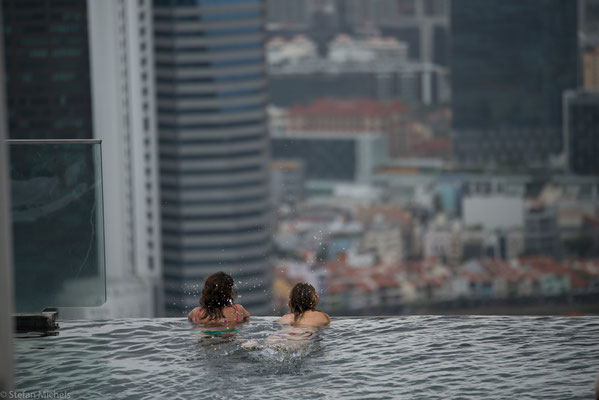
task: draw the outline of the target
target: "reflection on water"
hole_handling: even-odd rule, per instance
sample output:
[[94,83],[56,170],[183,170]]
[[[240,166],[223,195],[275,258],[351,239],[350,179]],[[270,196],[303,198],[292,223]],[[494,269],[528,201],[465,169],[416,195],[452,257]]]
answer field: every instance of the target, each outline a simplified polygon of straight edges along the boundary
[[[335,318],[331,325],[296,347],[268,346],[268,337],[280,330],[274,318],[253,318],[249,324],[239,326],[235,335],[224,337],[199,337],[184,319],[135,319],[95,322],[84,321],[63,323],[59,336],[16,340],[16,376],[18,389],[28,391],[47,390],[66,391],[76,398],[250,398],[434,398],[496,399],[501,398],[587,399],[592,397],[595,378],[599,369],[599,317],[530,317],[411,316],[390,318]],[[265,345],[253,351],[244,350],[241,345],[250,339]]]

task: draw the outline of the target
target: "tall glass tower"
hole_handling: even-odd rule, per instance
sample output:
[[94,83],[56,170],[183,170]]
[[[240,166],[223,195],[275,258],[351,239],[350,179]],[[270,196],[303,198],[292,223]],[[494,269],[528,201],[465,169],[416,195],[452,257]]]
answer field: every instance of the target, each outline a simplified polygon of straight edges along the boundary
[[270,307],[270,260],[271,244],[268,176],[269,151],[266,124],[266,82],[263,44],[264,32],[264,6],[262,0],[154,0],[154,22],[156,61],[164,273],[166,315],[179,316],[197,305],[204,279],[207,275],[219,271],[230,273],[236,281],[238,301],[255,314],[266,314]]
[[577,2],[565,0],[527,0],[513,1],[491,0],[486,1],[468,0],[451,1],[452,50],[451,54],[452,74],[453,149],[456,160],[461,163],[477,165],[491,163],[521,166],[527,163],[543,163],[552,155],[559,154],[563,149],[561,111],[562,92],[577,85]]
[[87,2],[83,1],[68,2],[3,0],[1,5],[3,13],[3,29],[8,125],[11,139],[92,139],[92,114],[88,33]]

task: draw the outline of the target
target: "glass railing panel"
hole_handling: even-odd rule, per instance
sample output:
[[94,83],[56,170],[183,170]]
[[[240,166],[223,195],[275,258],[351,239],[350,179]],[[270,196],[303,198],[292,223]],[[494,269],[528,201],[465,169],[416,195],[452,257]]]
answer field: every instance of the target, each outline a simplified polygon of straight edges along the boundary
[[73,140],[47,141],[9,140],[10,160],[11,208],[12,212],[15,296],[15,312],[38,312],[47,307],[100,306],[106,301],[106,292],[101,164],[101,143],[96,140]]

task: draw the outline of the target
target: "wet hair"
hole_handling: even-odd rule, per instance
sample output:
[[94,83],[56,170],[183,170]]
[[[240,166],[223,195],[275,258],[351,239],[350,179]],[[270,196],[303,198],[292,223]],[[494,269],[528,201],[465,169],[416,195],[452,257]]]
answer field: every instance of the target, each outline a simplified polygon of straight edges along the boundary
[[201,294],[200,301],[202,308],[201,319],[216,320],[224,318],[223,308],[224,308],[233,304],[234,290],[234,281],[231,276],[223,272],[218,272],[208,276],[205,280],[204,287]]
[[297,283],[292,289],[290,294],[289,305],[290,310],[294,313],[294,323],[299,322],[304,312],[310,310],[315,310],[318,300],[315,288],[311,285],[307,283]]

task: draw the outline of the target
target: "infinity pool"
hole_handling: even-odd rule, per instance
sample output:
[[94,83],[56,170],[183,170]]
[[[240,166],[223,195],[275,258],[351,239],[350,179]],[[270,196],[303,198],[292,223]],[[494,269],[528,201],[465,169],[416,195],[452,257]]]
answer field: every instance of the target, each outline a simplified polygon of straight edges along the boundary
[[17,389],[24,392],[53,391],[68,395],[70,399],[205,399],[255,398],[264,399],[295,398],[365,399],[591,399],[599,367],[599,317],[527,317],[408,316],[384,318],[334,318],[331,326],[313,336],[305,346],[286,351],[267,347],[252,351],[241,349],[241,343],[248,339],[263,339],[278,329],[273,317],[253,317],[250,323],[239,328],[235,338],[202,338],[184,319],[130,319],[106,321],[64,321],[57,336],[16,339],[15,348]]

